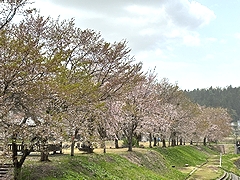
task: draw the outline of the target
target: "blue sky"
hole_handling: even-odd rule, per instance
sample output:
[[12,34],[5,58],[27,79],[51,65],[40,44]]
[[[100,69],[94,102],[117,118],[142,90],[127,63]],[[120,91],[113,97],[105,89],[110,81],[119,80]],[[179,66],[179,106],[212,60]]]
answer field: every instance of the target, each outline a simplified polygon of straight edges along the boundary
[[159,80],[163,78],[168,78],[170,83],[177,83],[181,89],[190,89],[216,87],[225,87],[231,85],[234,87],[240,87],[240,81],[240,0],[198,0],[194,1],[190,0],[150,0],[152,1],[140,0],[136,1],[132,0],[67,0],[41,0],[32,5],[39,8],[42,15],[49,16],[56,18],[60,15],[60,18],[65,19],[75,18],[77,26],[83,29],[89,28],[101,33],[104,39],[110,42],[119,41],[126,38],[128,45],[132,50],[131,54],[136,57],[136,61],[142,61],[145,70],[156,68]]

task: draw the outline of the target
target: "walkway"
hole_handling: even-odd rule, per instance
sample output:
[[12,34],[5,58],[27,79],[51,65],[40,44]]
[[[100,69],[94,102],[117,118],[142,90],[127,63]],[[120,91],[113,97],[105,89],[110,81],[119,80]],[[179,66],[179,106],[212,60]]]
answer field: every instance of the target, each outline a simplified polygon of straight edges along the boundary
[[188,180],[205,180],[216,179],[220,177],[221,177],[224,172],[220,167],[219,169],[219,156],[217,155],[213,155],[215,156],[211,156],[206,163],[201,166],[194,169],[194,172],[192,172],[191,176],[189,176]]
[[221,180],[240,180],[240,177],[232,173],[228,173],[224,171],[224,170],[220,168],[220,156],[218,155],[213,155],[215,156],[211,156],[206,163],[192,170],[191,175],[186,179],[189,180],[210,180],[214,179]]

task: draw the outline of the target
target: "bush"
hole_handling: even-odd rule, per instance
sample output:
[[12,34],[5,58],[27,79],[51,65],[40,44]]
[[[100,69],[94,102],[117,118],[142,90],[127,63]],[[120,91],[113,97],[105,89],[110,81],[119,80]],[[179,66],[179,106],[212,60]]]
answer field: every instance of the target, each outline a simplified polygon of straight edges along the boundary
[[[135,147],[139,147],[139,143],[137,139],[134,137],[132,139],[132,146]],[[122,147],[128,147],[128,139],[127,138],[123,138],[123,142]]]

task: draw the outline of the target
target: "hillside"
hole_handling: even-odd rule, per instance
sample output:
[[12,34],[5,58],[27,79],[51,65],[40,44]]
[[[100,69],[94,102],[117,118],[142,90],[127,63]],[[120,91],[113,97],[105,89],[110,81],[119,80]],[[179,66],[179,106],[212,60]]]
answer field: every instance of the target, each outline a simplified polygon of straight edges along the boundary
[[[30,180],[45,179],[77,179],[75,180],[86,179],[136,179],[167,179],[178,180],[185,179],[194,167],[198,167],[206,162],[209,156],[217,154],[219,153],[217,152],[205,147],[197,146],[178,146],[176,147],[145,149],[136,148],[133,152],[128,152],[124,149],[117,150],[113,149],[105,154],[99,153],[87,154],[77,153],[76,156],[72,157],[67,154],[65,155],[55,155],[50,157],[51,162],[42,163],[38,161],[38,158],[34,157],[30,157],[27,161],[23,169],[23,174],[22,179]],[[215,176],[219,176],[223,171],[219,171]],[[189,167],[185,167],[187,163]]]
[[240,87],[235,87],[229,86],[225,88],[213,88],[211,87],[207,89],[195,89],[191,91],[185,91],[185,94],[194,102],[199,104],[203,106],[212,107],[220,107],[227,108],[232,117],[235,121],[239,119],[240,119]]

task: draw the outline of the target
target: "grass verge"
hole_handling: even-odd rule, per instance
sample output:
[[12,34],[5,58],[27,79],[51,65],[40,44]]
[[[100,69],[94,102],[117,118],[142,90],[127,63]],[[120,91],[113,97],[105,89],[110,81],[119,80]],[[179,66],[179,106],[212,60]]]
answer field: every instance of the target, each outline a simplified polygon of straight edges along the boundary
[[[107,150],[107,154],[99,153],[101,151],[95,151],[98,153],[88,154],[77,153],[73,157],[67,154],[65,155],[55,155],[50,157],[51,162],[43,163],[36,160],[37,156],[28,158],[22,171],[22,180],[36,180],[40,179],[49,180],[62,180],[69,179],[73,180],[94,179],[98,180],[102,179],[106,180],[111,179],[118,180],[122,179],[129,180],[135,180],[139,179],[143,180],[147,179],[156,180],[167,179],[178,180],[185,179],[191,170],[195,167],[200,165],[205,162],[210,155],[216,154],[215,151],[203,146],[175,146],[177,147],[160,148],[158,147],[150,149],[146,148],[142,149],[134,148],[132,153],[124,149],[113,151],[116,149]],[[189,167],[185,167],[187,163]]]

